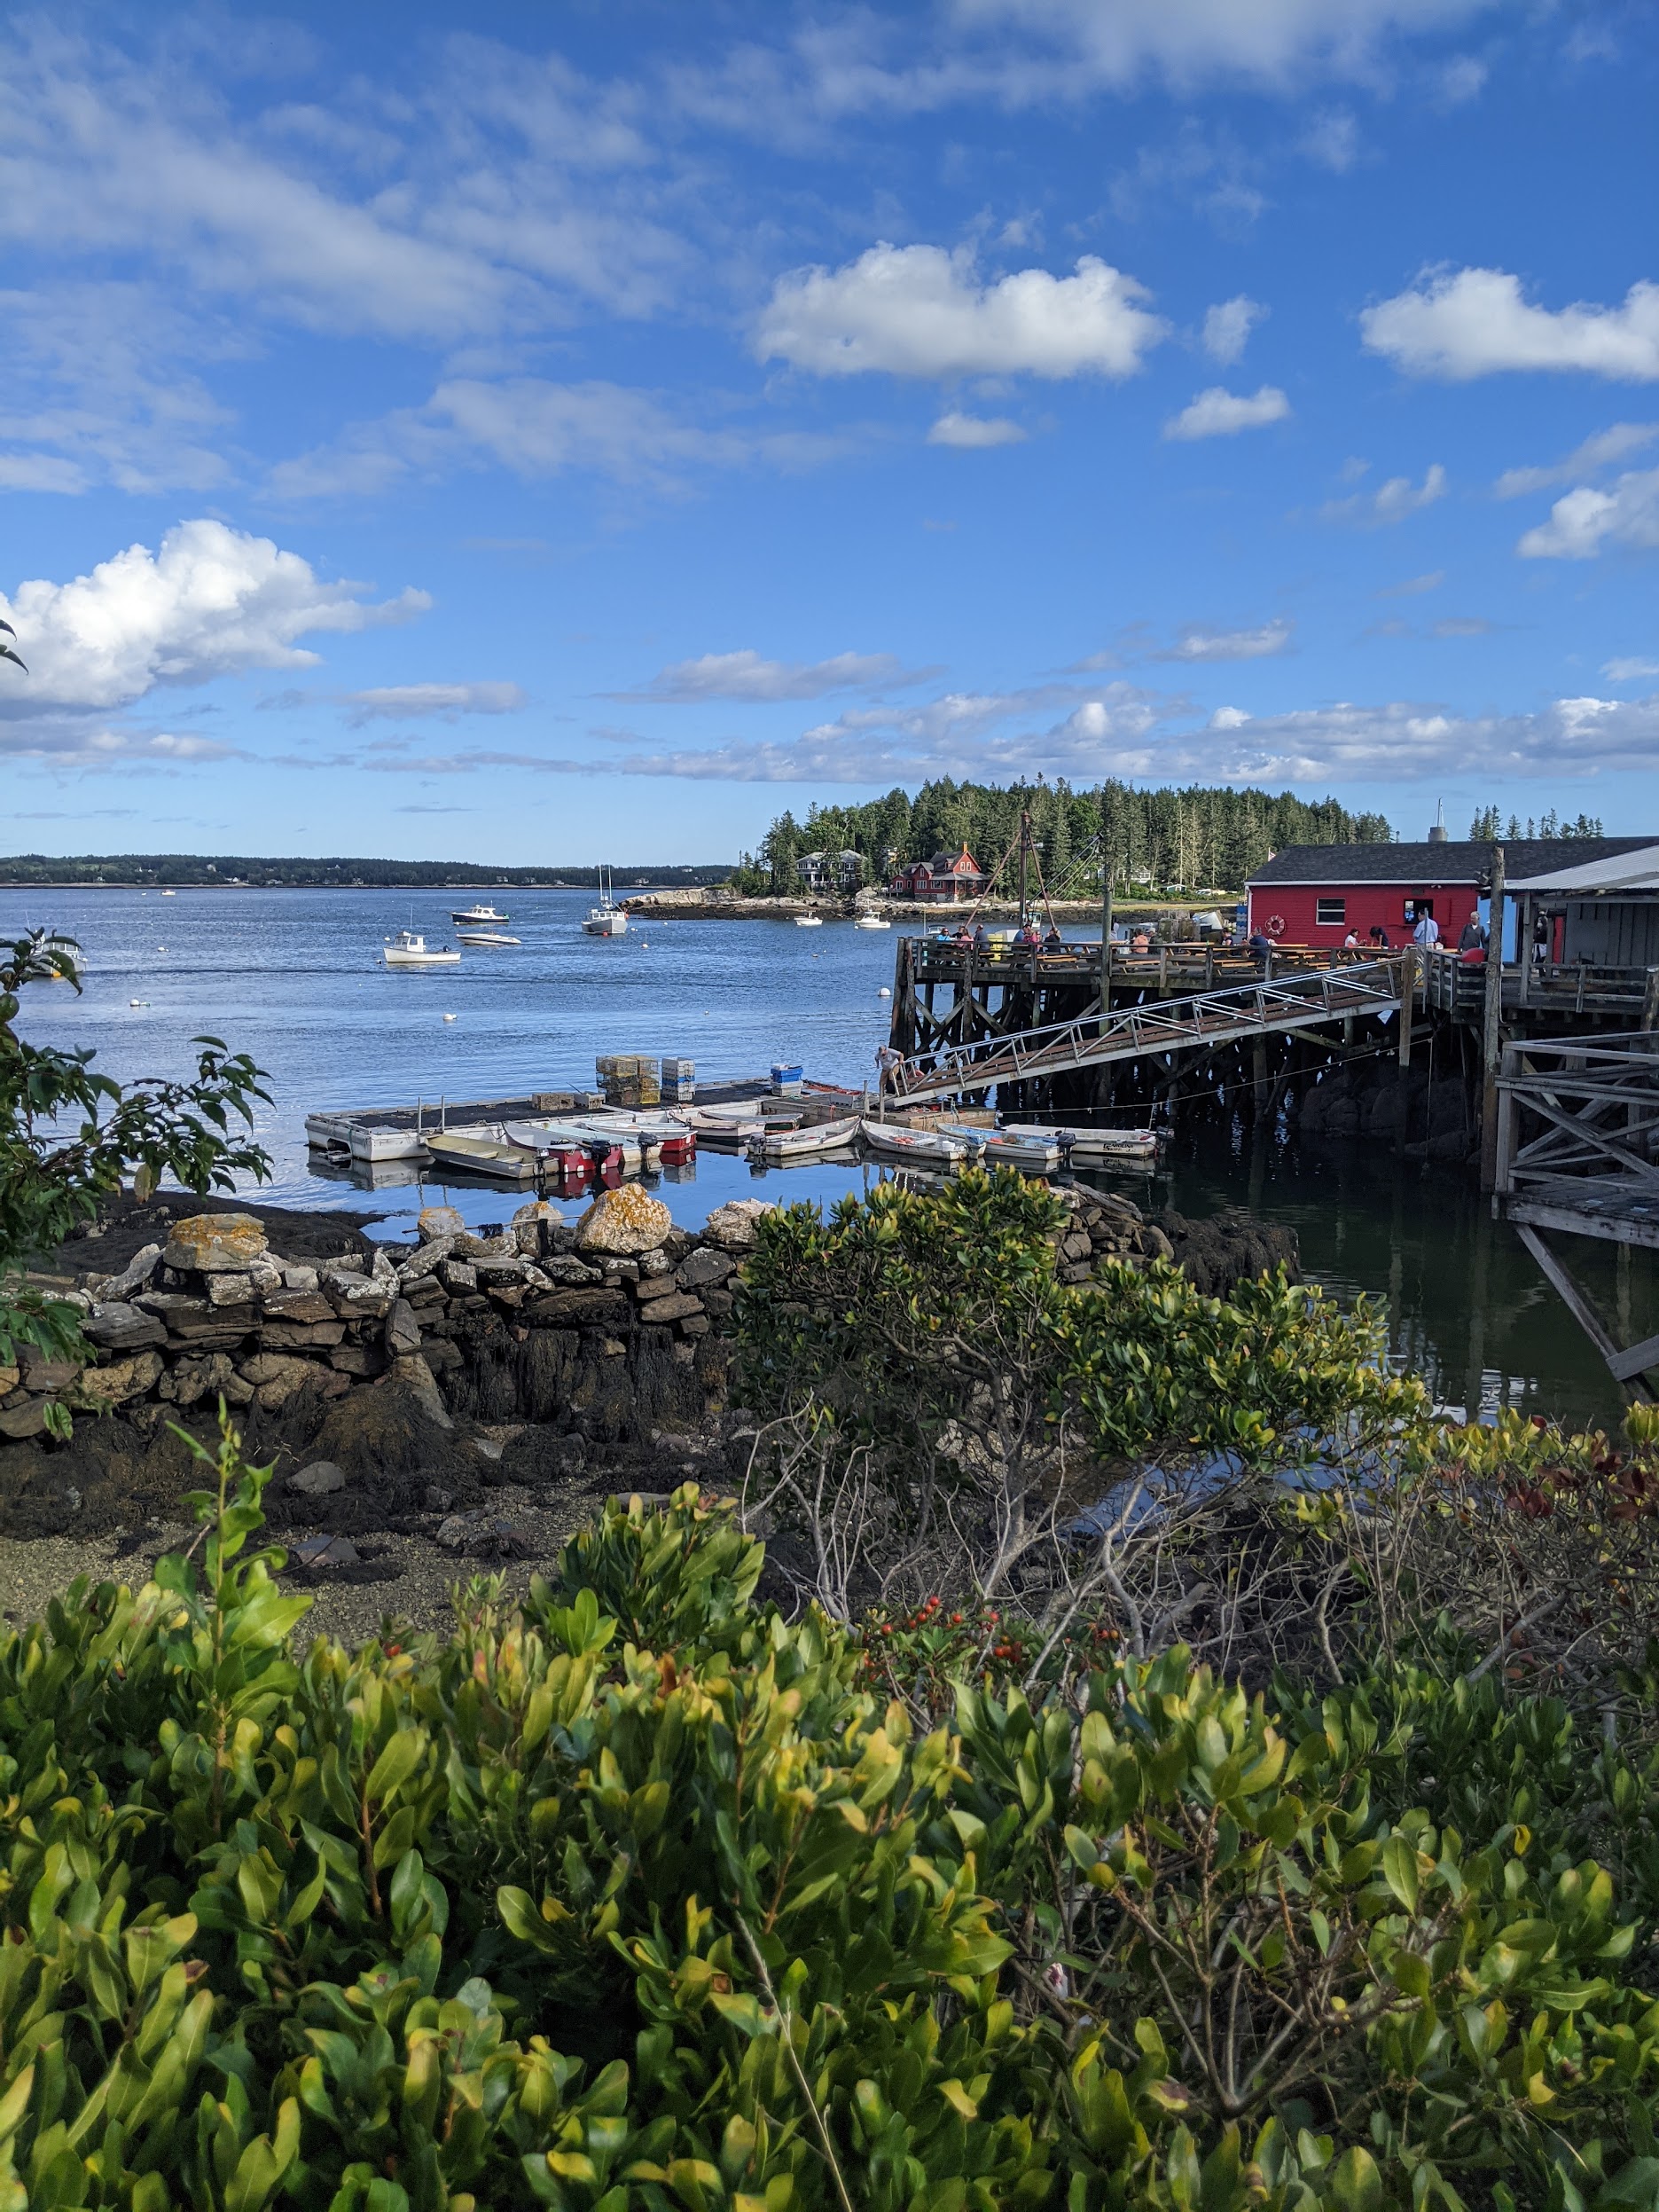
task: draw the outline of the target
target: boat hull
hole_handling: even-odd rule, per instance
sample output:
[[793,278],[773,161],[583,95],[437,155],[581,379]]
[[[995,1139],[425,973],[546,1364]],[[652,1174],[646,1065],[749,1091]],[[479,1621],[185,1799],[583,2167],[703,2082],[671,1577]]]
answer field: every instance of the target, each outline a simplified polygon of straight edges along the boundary
[[860,1123],[860,1135],[871,1149],[893,1158],[920,1164],[955,1166],[967,1161],[970,1148],[966,1141],[933,1131],[921,1131],[864,1117]]
[[854,1116],[798,1129],[771,1131],[750,1139],[750,1145],[768,1160],[805,1159],[844,1149],[854,1142],[859,1132],[861,1117]]

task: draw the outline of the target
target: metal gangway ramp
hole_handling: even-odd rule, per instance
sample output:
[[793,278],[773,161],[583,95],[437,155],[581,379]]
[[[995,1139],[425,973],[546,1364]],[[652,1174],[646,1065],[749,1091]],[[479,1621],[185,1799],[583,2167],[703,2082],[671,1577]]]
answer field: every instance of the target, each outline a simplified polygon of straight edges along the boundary
[[913,1056],[896,1067],[887,1095],[891,1102],[919,1103],[982,1092],[1000,1084],[1035,1079],[1116,1061],[1225,1044],[1308,1028],[1352,1016],[1397,1012],[1411,984],[1409,954],[1391,958],[1154,1001],[1103,1015],[1098,1011],[1073,1020]]

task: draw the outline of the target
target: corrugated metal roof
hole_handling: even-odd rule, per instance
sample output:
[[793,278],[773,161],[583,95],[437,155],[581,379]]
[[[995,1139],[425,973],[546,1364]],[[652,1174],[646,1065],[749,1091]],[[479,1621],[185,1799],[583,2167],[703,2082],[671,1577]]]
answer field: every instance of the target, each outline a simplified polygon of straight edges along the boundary
[[1624,838],[1569,838],[1296,845],[1285,848],[1248,877],[1249,886],[1285,883],[1486,883],[1496,842],[1505,846],[1506,881],[1534,877],[1652,849],[1656,841],[1650,836]]
[[1572,893],[1587,898],[1622,891],[1659,891],[1659,843],[1650,843],[1623,855],[1608,855],[1575,867],[1558,867],[1546,874],[1506,878],[1506,887],[1517,891]]

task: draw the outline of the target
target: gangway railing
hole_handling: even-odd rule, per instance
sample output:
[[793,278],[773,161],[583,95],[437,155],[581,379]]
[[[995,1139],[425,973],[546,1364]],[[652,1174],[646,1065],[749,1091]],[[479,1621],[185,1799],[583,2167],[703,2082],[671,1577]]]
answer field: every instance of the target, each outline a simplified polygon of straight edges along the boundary
[[1409,959],[1404,954],[1367,963],[1153,1001],[1103,1016],[1098,1011],[1068,1021],[914,1055],[896,1067],[888,1096],[909,1104],[982,1092],[1000,1084],[1025,1081],[1115,1061],[1291,1031],[1351,1016],[1397,1012]]

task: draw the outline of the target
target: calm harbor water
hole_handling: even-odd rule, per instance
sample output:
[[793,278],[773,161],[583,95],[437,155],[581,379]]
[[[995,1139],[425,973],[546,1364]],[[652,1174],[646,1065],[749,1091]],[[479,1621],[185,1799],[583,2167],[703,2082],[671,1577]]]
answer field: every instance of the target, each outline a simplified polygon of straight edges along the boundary
[[[84,990],[43,985],[27,994],[21,1027],[35,1039],[92,1048],[113,1076],[189,1073],[192,1035],[215,1034],[269,1070],[270,1106],[260,1109],[256,1133],[276,1162],[270,1202],[378,1212],[385,1235],[407,1235],[419,1205],[442,1198],[475,1222],[502,1219],[519,1200],[505,1190],[395,1181],[367,1191],[343,1177],[321,1174],[304,1141],[304,1115],[318,1109],[485,1097],[591,1085],[596,1055],[625,1051],[692,1055],[705,1081],[763,1074],[773,1060],[800,1062],[812,1077],[857,1085],[869,1078],[887,1024],[897,935],[773,922],[653,922],[614,940],[587,938],[578,927],[591,893],[514,890],[498,895],[520,946],[466,951],[458,969],[397,972],[375,965],[385,938],[411,926],[435,945],[455,941],[450,910],[472,903],[472,892],[182,890],[173,898],[128,890],[0,892],[0,938],[43,924],[76,937],[85,960]],[[1111,1180],[1139,1201],[1200,1216],[1242,1206],[1298,1230],[1305,1273],[1348,1299],[1362,1292],[1386,1309],[1393,1354],[1423,1374],[1443,1400],[1490,1412],[1506,1403],[1577,1420],[1616,1420],[1619,1401],[1600,1362],[1517,1243],[1463,1180],[1359,1144],[1244,1143],[1210,1128],[1180,1135],[1158,1174]],[[694,1225],[727,1197],[748,1193],[826,1201],[875,1177],[875,1169],[817,1164],[758,1176],[743,1160],[707,1152],[657,1188],[680,1220]],[[1627,1340],[1659,1329],[1653,1272],[1646,1260],[1591,1245],[1572,1259]]]

